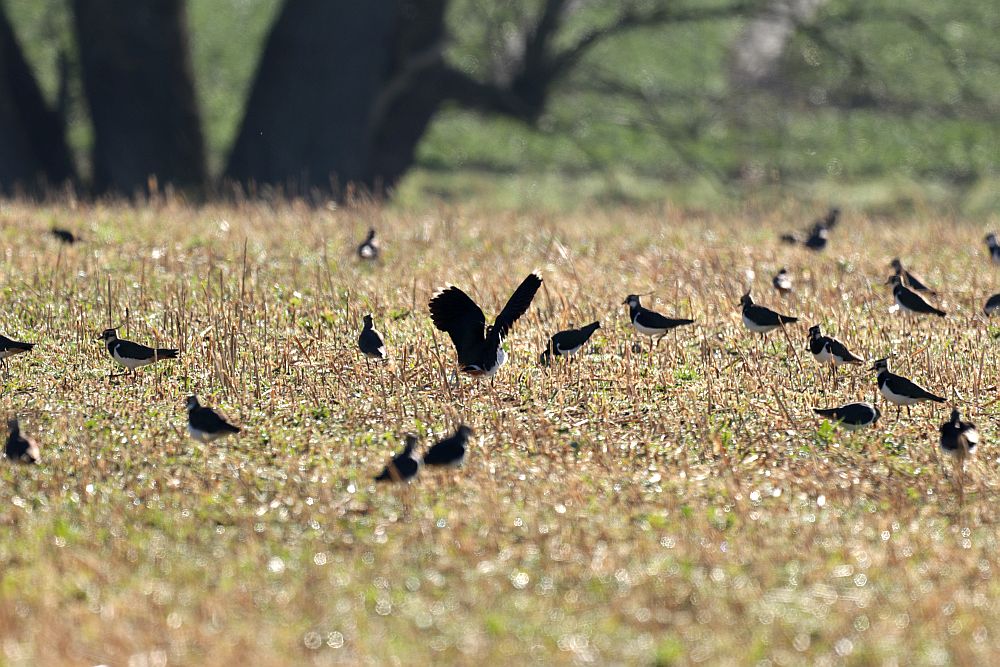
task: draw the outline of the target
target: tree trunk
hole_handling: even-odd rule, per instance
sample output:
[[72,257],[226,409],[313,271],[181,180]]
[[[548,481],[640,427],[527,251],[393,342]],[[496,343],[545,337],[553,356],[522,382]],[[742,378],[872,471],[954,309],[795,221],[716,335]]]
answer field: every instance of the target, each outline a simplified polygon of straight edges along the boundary
[[93,188],[98,193],[112,191],[129,195],[145,190],[153,177],[160,184],[172,184],[195,194],[200,193],[206,182],[205,151],[193,81],[183,0],[74,0],[74,17],[85,91],[94,128],[93,169]]
[[400,6],[399,0],[287,0],[270,34],[253,85],[242,124],[228,162],[226,177],[244,184],[275,185],[293,192],[311,189],[330,191],[351,182],[369,182],[373,141],[372,116],[385,83],[393,48],[394,19]]
[[48,187],[75,179],[73,166],[65,139],[61,120],[58,115],[47,107],[36,81],[17,43],[11,26],[0,3],[0,192],[10,192],[20,187],[29,191],[41,191]]

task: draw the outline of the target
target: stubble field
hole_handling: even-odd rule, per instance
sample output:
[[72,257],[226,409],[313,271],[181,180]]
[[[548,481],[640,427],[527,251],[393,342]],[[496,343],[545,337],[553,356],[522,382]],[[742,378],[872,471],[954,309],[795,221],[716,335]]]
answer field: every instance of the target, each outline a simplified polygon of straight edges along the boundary
[[[1,403],[42,446],[41,466],[0,465],[0,663],[13,665],[370,664],[988,664],[1000,654],[1000,600],[997,328],[980,315],[985,298],[1000,290],[1000,267],[990,265],[981,237],[1000,221],[961,221],[922,215],[876,222],[848,212],[822,255],[778,243],[778,233],[806,225],[814,212],[795,207],[728,217],[624,210],[549,216],[442,208],[414,213],[368,206],[314,208],[293,204],[195,208],[162,200],[145,206],[65,204],[46,206],[0,202],[2,334],[39,344],[31,354],[11,358]],[[877,386],[867,366],[842,372],[836,390],[805,349],[806,328],[818,323],[867,359],[891,355],[894,369],[946,397],[980,428],[984,441],[960,498],[950,464],[937,454],[937,429],[950,408],[923,404],[899,419],[882,401],[883,419],[871,430],[848,434],[815,418],[810,408],[875,398]],[[512,357],[492,382],[454,381],[455,356],[448,337],[432,328],[426,304],[434,289],[450,281],[472,294],[490,318],[532,268],[546,281],[505,345]],[[462,421],[476,429],[466,466],[456,473],[422,473],[412,485],[376,485],[371,481],[411,430],[430,443]],[[888,263],[897,255],[939,289],[947,318],[917,323],[889,312]],[[137,378],[107,378],[112,363],[95,335],[115,324],[128,340],[181,348],[181,358],[140,369]],[[649,352],[628,324],[625,294],[654,291],[644,302],[667,315],[697,318]],[[188,439],[183,404],[193,392],[244,427],[240,436],[203,446]],[[600,319],[602,327],[574,361],[543,369],[536,362],[549,333]],[[744,330],[736,304],[749,283],[758,301],[802,319],[764,340]],[[386,338],[391,362],[369,366],[355,347],[362,316],[370,311]],[[352,252],[370,224],[382,232],[384,260],[362,265]],[[796,277],[796,293],[783,299],[771,288],[770,277],[783,265]],[[54,223],[82,233],[84,243],[63,247],[45,233]]]

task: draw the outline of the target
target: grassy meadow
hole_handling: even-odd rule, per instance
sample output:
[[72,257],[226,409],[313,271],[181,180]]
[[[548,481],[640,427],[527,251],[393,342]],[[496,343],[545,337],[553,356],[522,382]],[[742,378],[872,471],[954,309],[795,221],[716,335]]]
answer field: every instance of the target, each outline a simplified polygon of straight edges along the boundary
[[[778,232],[802,228],[819,212],[788,204],[765,211],[695,215],[671,208],[548,214],[500,213],[469,208],[308,207],[294,203],[193,207],[160,199],[146,205],[0,203],[2,334],[39,343],[31,354],[11,358],[0,403],[43,448],[39,467],[0,465],[0,665],[385,664],[989,664],[1000,654],[1000,480],[997,457],[998,329],[979,314],[986,297],[1000,290],[1000,269],[989,264],[981,237],[1000,220],[958,220],[924,215],[877,221],[848,210],[824,255],[777,243]],[[949,463],[938,460],[937,430],[949,407],[921,405],[899,419],[885,406],[877,427],[851,435],[815,418],[810,408],[875,397],[874,375],[863,368],[842,372],[836,390],[805,350],[806,328],[816,322],[868,359],[892,354],[895,369],[955,402],[985,438],[960,501]],[[506,343],[512,359],[491,382],[451,381],[456,359],[449,340],[431,326],[426,304],[434,289],[450,281],[471,293],[491,319],[523,276],[537,267],[546,282]],[[372,480],[411,429],[427,443],[462,421],[476,429],[464,470],[422,475],[411,486],[375,486]],[[938,288],[948,319],[915,323],[889,312],[888,263],[896,255]],[[116,324],[124,338],[183,349],[181,358],[140,369],[137,379],[107,377],[112,363],[95,335]],[[649,355],[626,321],[625,294],[651,292],[645,304],[698,322],[670,335]],[[192,391],[243,426],[240,436],[203,447],[187,438],[183,401]],[[543,370],[536,362],[549,333],[596,319],[603,325],[575,362]],[[763,340],[745,331],[736,307],[750,270],[756,300],[802,319]],[[369,311],[386,338],[392,362],[369,366],[355,348],[362,316]],[[370,224],[383,235],[384,261],[361,266],[352,252]],[[771,288],[770,277],[784,265],[796,276],[796,294],[783,299]],[[44,232],[54,223],[82,233],[85,243],[63,247]]]

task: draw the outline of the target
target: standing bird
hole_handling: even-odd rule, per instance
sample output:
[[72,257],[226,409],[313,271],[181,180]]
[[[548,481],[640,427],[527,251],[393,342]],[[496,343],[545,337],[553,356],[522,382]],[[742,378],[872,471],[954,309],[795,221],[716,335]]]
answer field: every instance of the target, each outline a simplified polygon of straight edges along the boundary
[[772,279],[772,283],[774,287],[780,294],[784,295],[793,291],[793,285],[791,276],[784,266]]
[[908,270],[904,268],[899,258],[894,258],[891,263],[891,267],[895,275],[899,277],[902,284],[906,287],[918,292],[924,292],[931,296],[937,296],[936,291],[929,287],[922,281]]
[[527,310],[542,282],[541,276],[533,272],[526,277],[512,295],[491,326],[487,326],[485,314],[468,295],[456,286],[450,285],[436,292],[429,303],[432,320],[437,329],[448,334],[456,350],[461,371],[474,376],[492,377],[506,362],[507,354],[503,347],[503,341],[513,325]]
[[903,285],[902,278],[898,275],[892,275],[888,280],[886,284],[893,285],[893,294],[895,302],[902,312],[910,314],[932,314],[942,317],[946,317],[946,312],[936,308],[929,303],[919,294]]
[[58,227],[54,227],[49,230],[50,234],[63,244],[71,245],[81,241],[82,239],[69,230]]
[[399,482],[408,482],[416,476],[420,467],[420,462],[414,451],[418,441],[417,436],[411,433],[406,433],[404,450],[392,459],[378,476],[373,479],[378,482],[388,481]]
[[[136,368],[152,364],[162,359],[177,359],[179,350],[171,348],[151,348],[144,345],[118,338],[116,329],[110,328],[104,331],[95,340],[103,341],[111,358],[123,367],[127,368],[129,373],[134,373]],[[109,378],[113,376],[109,374]]]
[[462,423],[454,434],[438,442],[429,449],[423,457],[422,463],[427,466],[458,467],[462,465],[467,453],[467,445],[469,437],[474,431]]
[[945,399],[930,392],[904,377],[891,373],[888,369],[888,358],[876,360],[871,370],[878,372],[877,383],[881,394],[890,402],[897,406],[897,420],[902,406],[906,406],[908,416],[910,416],[910,406],[923,401],[930,401],[944,404]]
[[765,334],[785,324],[796,323],[798,318],[780,314],[766,307],[754,303],[749,291],[740,298],[740,305],[742,312],[742,320],[746,328],[753,332]]
[[194,439],[204,443],[212,442],[227,435],[239,433],[242,429],[231,424],[213,409],[201,405],[196,395],[190,395],[186,401],[186,407],[188,414],[188,433]]
[[387,358],[387,353],[384,341],[380,332],[373,327],[373,319],[371,314],[364,315],[364,325],[358,339],[359,350],[365,355],[367,364],[368,359],[375,359],[384,362]]
[[986,245],[991,258],[994,263],[1000,264],[1000,241],[995,233],[990,233],[985,238]]
[[5,448],[6,458],[13,462],[29,464],[37,464],[40,460],[40,451],[38,446],[34,440],[21,434],[18,419],[13,418],[8,421],[9,433]]
[[834,337],[822,335],[820,325],[816,325],[809,328],[809,335],[808,348],[817,362],[821,364],[831,364],[834,383],[836,383],[836,370],[839,365],[864,363],[864,359],[856,356],[841,342]]
[[650,353],[652,350],[654,338],[658,346],[659,341],[671,330],[680,326],[693,324],[695,320],[682,318],[676,319],[668,318],[641,305],[640,297],[634,294],[627,296],[623,303],[628,305],[630,313],[630,320],[635,330],[639,333],[650,337]]
[[570,329],[558,332],[551,337],[546,348],[540,355],[540,364],[546,366],[550,363],[551,357],[572,356],[587,342],[596,330],[600,328],[600,323],[595,321],[578,329]]
[[374,228],[370,228],[364,241],[357,247],[357,254],[360,259],[368,261],[373,261],[378,259],[380,255],[380,245],[376,238],[376,232]]
[[991,316],[1000,312],[1000,293],[997,293],[989,298],[984,306],[984,312],[987,316]]
[[855,402],[828,409],[814,408],[815,413],[832,421],[838,422],[846,429],[851,431],[875,424],[881,416],[881,412],[872,404],[865,402]]
[[943,453],[953,458],[956,462],[956,467],[960,475],[964,472],[965,461],[967,457],[974,456],[980,440],[980,436],[974,423],[961,421],[959,410],[953,408],[949,421],[940,426],[940,447]]
[[0,334],[0,359],[6,371],[7,367],[7,359],[18,354],[26,353],[32,350],[35,344],[15,341]]

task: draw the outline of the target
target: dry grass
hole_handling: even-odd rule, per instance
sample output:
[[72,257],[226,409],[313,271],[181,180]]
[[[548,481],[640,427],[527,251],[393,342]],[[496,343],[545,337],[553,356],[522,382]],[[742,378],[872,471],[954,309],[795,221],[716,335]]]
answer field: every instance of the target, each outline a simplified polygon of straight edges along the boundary
[[[930,218],[878,226],[850,214],[821,257],[776,243],[777,231],[802,226],[807,214],[788,209],[752,221],[618,212],[554,218],[444,210],[414,214],[374,209],[316,210],[294,205],[194,209],[167,203],[144,208],[68,206],[41,208],[2,203],[4,334],[40,343],[32,355],[13,358],[1,401],[43,445],[44,466],[0,468],[0,663],[15,665],[566,663],[994,663],[1000,650],[999,476],[996,469],[997,332],[977,315],[986,296],[1000,289],[1000,272],[983,257],[983,226]],[[948,408],[921,406],[897,422],[889,410],[875,430],[846,435],[813,418],[810,407],[874,397],[874,377],[857,369],[833,391],[802,347],[810,323],[821,323],[866,357],[894,354],[895,368],[956,401],[986,439],[962,502],[935,451],[937,428]],[[432,330],[425,305],[432,289],[448,281],[469,289],[491,315],[529,269],[542,268],[545,286],[507,344],[513,358],[494,383],[448,385],[455,357],[446,338]],[[466,468],[457,475],[425,475],[407,489],[370,483],[407,429],[438,437],[461,418],[478,430]],[[949,318],[914,326],[888,313],[887,264],[899,254],[942,290]],[[94,335],[123,320],[126,337],[182,347],[183,359],[143,369],[138,380],[108,381],[109,360]],[[634,352],[622,298],[651,289],[659,309],[699,321],[664,340],[652,356]],[[185,438],[183,399],[192,390],[246,427],[240,438],[202,447]],[[744,331],[735,307],[751,266],[758,300],[801,316],[803,322],[762,342]],[[548,332],[600,318],[603,326],[585,355],[545,373],[535,362]],[[370,370],[354,347],[362,315],[370,310],[387,339],[393,362]],[[351,252],[370,222],[384,232],[385,261],[360,267]],[[53,222],[84,232],[86,244],[63,249],[42,233]],[[797,277],[798,293],[781,302],[769,278],[783,264]]]

